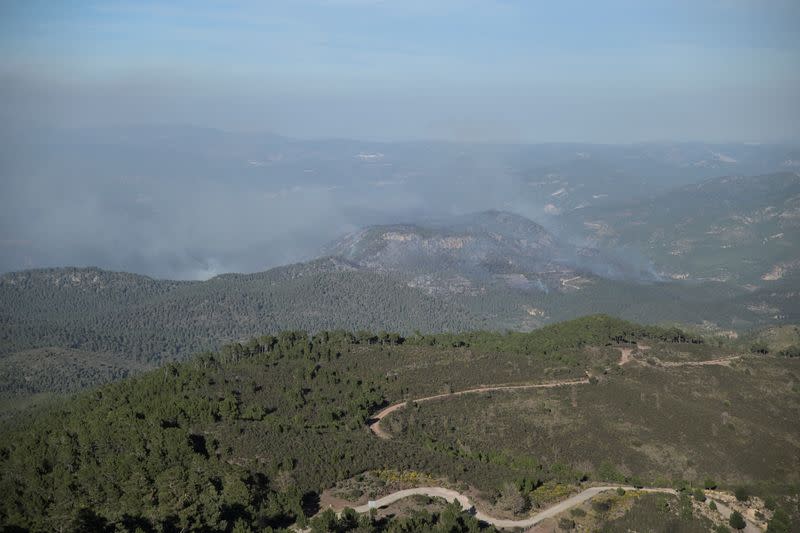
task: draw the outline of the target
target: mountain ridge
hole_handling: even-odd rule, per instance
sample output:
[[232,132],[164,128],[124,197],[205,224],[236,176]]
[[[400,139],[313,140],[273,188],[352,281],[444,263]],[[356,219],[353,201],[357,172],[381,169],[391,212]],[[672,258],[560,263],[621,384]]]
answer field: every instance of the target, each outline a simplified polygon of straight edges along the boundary
[[557,237],[543,226],[521,215],[508,211],[488,210],[474,213],[411,223],[366,226],[331,243],[323,249],[323,254],[341,257],[368,270],[383,272],[398,272],[413,276],[446,276],[459,275],[477,282],[496,281],[505,276],[523,277],[529,280],[529,285],[544,290],[553,290],[559,287],[558,280],[568,276],[588,275],[611,279],[654,281],[656,277],[650,275],[649,269],[641,269],[600,250],[574,245]]

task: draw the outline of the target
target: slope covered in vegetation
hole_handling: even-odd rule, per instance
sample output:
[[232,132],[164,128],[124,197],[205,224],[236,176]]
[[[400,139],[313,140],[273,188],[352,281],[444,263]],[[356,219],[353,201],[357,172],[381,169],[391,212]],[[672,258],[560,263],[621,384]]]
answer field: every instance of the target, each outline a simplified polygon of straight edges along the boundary
[[[233,345],[114,384],[80,394],[71,400],[6,422],[0,442],[0,522],[38,530],[53,530],[68,524],[108,523],[124,529],[203,530],[282,528],[315,512],[317,496],[323,489],[365,471],[387,469],[422,471],[452,482],[475,487],[492,500],[506,483],[577,482],[585,478],[602,480],[617,473],[601,464],[583,464],[546,454],[540,456],[520,454],[499,440],[492,444],[501,454],[461,453],[412,435],[380,441],[364,427],[377,408],[400,399],[490,383],[529,382],[581,376],[616,363],[620,352],[611,345],[645,339],[651,345],[700,346],[679,331],[645,327],[603,316],[593,316],[523,334],[422,335],[406,338],[393,334],[326,332],[312,336],[288,332]],[[469,529],[469,517],[449,516]],[[471,433],[470,425],[458,425],[458,430]]]
[[[755,325],[797,321],[800,316],[800,300],[794,297],[795,278],[776,281],[774,288],[751,291],[739,290],[718,282],[699,285],[676,283],[635,284],[622,281],[581,279],[578,286],[565,285],[563,291],[544,291],[511,287],[503,280],[464,293],[435,291],[401,275],[364,271],[343,260],[330,258],[246,275],[227,274],[204,282],[177,282],[87,268],[72,268],[24,271],[0,276],[0,401],[27,401],[26,395],[70,391],[122,377],[166,362],[182,360],[201,350],[216,350],[223,344],[266,333],[297,329],[314,333],[333,329],[414,332],[456,332],[483,329],[528,331],[548,323],[594,313],[606,313],[646,323],[694,323],[715,322],[725,329],[745,329]],[[50,375],[42,369],[53,367],[53,353],[63,354],[59,371]],[[77,351],[86,357],[69,357]]]

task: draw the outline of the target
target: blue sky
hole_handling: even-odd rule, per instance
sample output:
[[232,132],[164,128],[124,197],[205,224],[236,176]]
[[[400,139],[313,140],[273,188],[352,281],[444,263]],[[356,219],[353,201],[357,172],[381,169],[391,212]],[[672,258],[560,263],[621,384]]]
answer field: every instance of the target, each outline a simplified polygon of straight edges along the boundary
[[7,0],[0,5],[0,111],[5,116],[74,125],[141,122],[178,122],[234,129],[263,130],[303,137],[349,137],[375,139],[442,139],[488,141],[568,141],[623,142],[657,140],[767,141],[800,139],[800,2],[771,0],[569,1],[342,0],[143,2],[48,2]]

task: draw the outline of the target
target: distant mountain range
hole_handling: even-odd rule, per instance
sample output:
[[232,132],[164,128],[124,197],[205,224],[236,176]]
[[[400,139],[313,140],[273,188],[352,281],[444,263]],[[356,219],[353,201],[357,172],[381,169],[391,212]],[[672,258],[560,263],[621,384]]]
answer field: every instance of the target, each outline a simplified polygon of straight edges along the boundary
[[407,222],[426,224],[430,217],[498,208],[518,213],[551,227],[561,216],[585,209],[601,208],[656,195],[712,177],[800,170],[800,146],[772,144],[646,143],[624,145],[557,143],[531,145],[430,142],[385,143],[350,140],[303,140],[262,133],[239,133],[203,128],[165,125],[66,129],[30,127],[0,137],[3,180],[0,201],[0,272],[47,266],[92,265],[170,279],[206,279],[222,272],[253,272],[313,258],[322,245],[358,228]]
[[626,248],[638,250],[654,263],[667,278],[730,282],[753,288],[766,285],[800,269],[800,174],[796,172],[783,172],[751,177],[732,176],[711,179],[634,201],[623,202],[613,207],[590,207],[565,213],[559,221],[567,234],[581,235],[589,245],[604,248]]

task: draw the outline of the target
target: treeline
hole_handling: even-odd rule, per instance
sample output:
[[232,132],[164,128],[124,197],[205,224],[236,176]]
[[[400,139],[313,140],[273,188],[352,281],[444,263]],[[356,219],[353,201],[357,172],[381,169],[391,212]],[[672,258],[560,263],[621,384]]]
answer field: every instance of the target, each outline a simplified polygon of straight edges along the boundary
[[[448,342],[440,333],[485,330],[529,330],[549,320],[561,320],[600,311],[647,322],[713,320],[724,324],[719,314],[744,317],[747,301],[732,302],[732,289],[720,286],[687,288],[678,284],[641,285],[599,280],[574,293],[515,291],[496,283],[478,296],[439,294],[434,297],[417,288],[409,287],[403,277],[348,270],[331,258],[247,275],[225,275],[203,282],[180,282],[157,280],[131,274],[76,268],[37,270],[0,275],[0,357],[38,348],[55,347],[118,357],[115,367],[152,366],[183,360],[200,351],[219,349],[223,344],[269,332],[300,330],[312,332],[342,329],[350,331],[382,329],[401,332],[409,341],[423,335],[426,341]],[[28,380],[24,384],[15,378],[7,384],[15,395],[34,391],[57,392],[76,388],[61,378],[54,389],[51,380],[21,363],[13,371]],[[92,369],[77,372],[75,383],[95,383],[106,378]],[[518,341],[508,338],[480,341],[489,346],[518,345]],[[542,308],[550,318],[530,315],[525,310],[531,307]],[[475,343],[461,336],[452,342]]]
[[381,329],[408,332],[418,329],[426,331],[457,331],[493,327],[466,307],[444,299],[433,298],[419,289],[409,288],[400,278],[363,272],[331,271],[326,264],[309,263],[245,276],[224,276],[203,282],[177,282],[152,280],[141,276],[111,273],[94,269],[58,269],[8,274],[0,278],[0,354],[47,346],[57,346],[95,352],[109,352],[150,364],[179,360],[199,351],[217,348],[224,343],[262,333],[298,329],[308,331]]
[[266,335],[252,338],[244,343],[238,342],[225,345],[220,349],[218,357],[224,362],[233,362],[245,357],[272,351],[279,344],[289,339],[294,342],[307,337],[310,344],[319,343],[336,345],[397,346],[401,345],[439,347],[471,348],[475,350],[541,356],[569,354],[585,346],[603,346],[648,340],[657,342],[703,344],[704,338],[689,334],[676,327],[645,326],[605,315],[593,315],[551,325],[527,333],[510,331],[503,333],[484,331],[457,333],[425,334],[419,332],[407,337],[395,332],[390,333],[383,331],[376,333],[363,330],[353,333],[343,330],[325,331],[309,337],[307,333],[300,331],[288,331],[277,335]]
[[457,334],[417,335],[411,339],[415,343],[433,345],[467,346],[484,350],[506,351],[529,354],[534,353],[546,354],[569,349],[578,349],[584,346],[601,346],[614,343],[634,343],[638,340],[649,340],[673,343],[686,343],[701,344],[705,341],[700,337],[688,334],[677,327],[666,328],[637,324],[605,315],[599,314],[546,326],[528,333],[510,331],[505,333],[483,331]]
[[[405,336],[395,332],[372,332],[361,330],[353,333],[343,330],[319,333],[321,340],[354,345],[372,345],[389,346],[405,344],[416,346],[462,346],[485,351],[489,350],[518,353],[534,353],[545,355],[590,344],[600,345],[610,343],[633,342],[637,339],[648,338],[671,342],[699,342],[700,339],[687,335],[680,330],[641,326],[608,317],[585,318],[574,324],[583,324],[579,327],[556,325],[548,326],[531,333],[512,333],[480,332],[453,334],[429,334],[417,333]],[[139,363],[137,359],[127,359],[108,353],[100,353],[83,350],[56,348],[43,348],[20,352],[0,358],[0,397],[11,398],[44,392],[69,393],[137,374],[146,368],[147,363]],[[261,336],[242,343],[226,344],[220,350],[220,357],[231,361],[268,350],[276,342],[277,336]],[[291,334],[298,336],[307,335],[299,330]],[[124,337],[116,341],[124,347]],[[587,336],[589,331],[594,331],[591,338]]]
[[[402,278],[359,271],[338,271],[322,260],[249,275],[226,275],[203,282],[179,282],[155,280],[141,276],[90,269],[49,269],[0,276],[0,355],[49,345],[111,354],[149,364],[180,360],[200,351],[217,349],[224,343],[269,332],[289,330],[320,331],[342,329],[350,331],[387,329],[409,336],[415,331],[426,333],[529,328],[524,309],[531,305],[544,308],[557,321],[601,311],[652,322],[687,319],[686,311],[675,307],[674,302],[691,298],[691,308],[702,308],[702,319],[713,319],[722,299],[733,297],[729,292],[716,296],[684,294],[687,290],[679,286],[645,286],[600,282],[574,294],[511,291],[493,287],[479,297],[447,296],[432,297],[421,290],[408,287]],[[532,325],[541,325],[541,319],[534,319]],[[699,314],[688,319],[700,321]],[[708,310],[704,303],[714,302]]]

